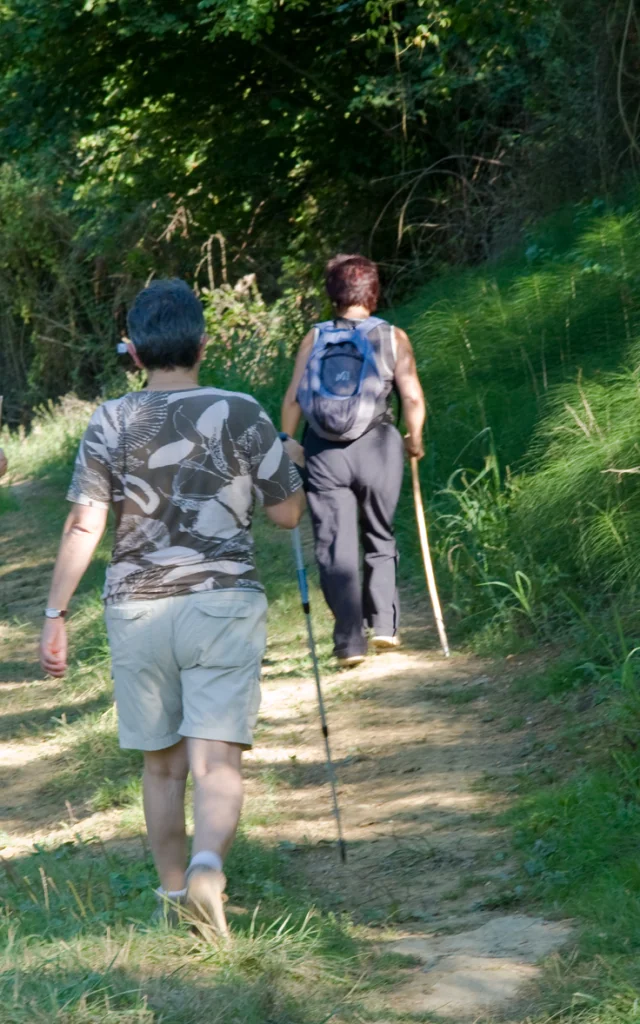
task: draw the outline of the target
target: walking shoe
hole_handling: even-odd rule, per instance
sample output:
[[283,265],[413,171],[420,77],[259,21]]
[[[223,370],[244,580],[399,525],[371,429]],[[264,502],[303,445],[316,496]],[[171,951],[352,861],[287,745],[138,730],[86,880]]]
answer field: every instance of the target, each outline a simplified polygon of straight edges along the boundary
[[359,665],[366,659],[366,655],[362,654],[356,654],[358,655],[344,656],[345,657],[338,656],[337,659],[339,666],[347,668]]
[[170,894],[160,888],[153,891],[158,903],[151,917],[151,924],[158,925],[163,923],[169,928],[177,928],[183,918],[182,910],[186,905],[186,891],[178,893]]
[[382,652],[394,649],[400,646],[400,638],[396,635],[392,636],[374,635],[372,641],[375,648],[378,652]]
[[226,884],[226,878],[223,872],[203,866],[196,866],[187,872],[187,908],[191,915],[195,926],[206,940],[218,939],[228,943],[230,935],[223,906],[225,900],[224,891]]

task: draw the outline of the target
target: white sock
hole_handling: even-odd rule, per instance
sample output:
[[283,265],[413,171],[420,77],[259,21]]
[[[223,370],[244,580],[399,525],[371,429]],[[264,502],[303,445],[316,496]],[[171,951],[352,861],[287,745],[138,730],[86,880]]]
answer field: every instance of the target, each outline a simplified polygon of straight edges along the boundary
[[192,857],[188,870],[189,871],[197,867],[206,867],[213,870],[222,871],[223,863],[220,855],[212,851],[203,850]]
[[159,898],[168,899],[176,902],[186,897],[187,889],[185,888],[175,891],[169,891],[160,886],[155,891]]

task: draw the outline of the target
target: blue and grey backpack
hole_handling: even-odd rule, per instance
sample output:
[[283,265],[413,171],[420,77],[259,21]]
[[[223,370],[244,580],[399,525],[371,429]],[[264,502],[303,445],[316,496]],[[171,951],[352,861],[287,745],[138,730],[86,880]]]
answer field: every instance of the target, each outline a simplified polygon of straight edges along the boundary
[[316,338],[296,396],[304,416],[312,430],[321,438],[334,441],[353,441],[383,420],[387,412],[387,402],[393,379],[393,367],[389,368],[378,344],[374,344],[369,336],[377,328],[385,327],[391,340],[392,329],[386,321],[374,316],[360,322],[343,319],[328,321],[316,325]]

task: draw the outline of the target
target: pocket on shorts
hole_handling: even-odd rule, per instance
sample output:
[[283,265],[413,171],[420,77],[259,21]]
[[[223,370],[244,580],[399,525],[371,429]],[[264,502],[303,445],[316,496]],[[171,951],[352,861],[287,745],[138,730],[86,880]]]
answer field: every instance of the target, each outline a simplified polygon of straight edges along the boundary
[[150,633],[149,629],[150,611],[144,604],[138,607],[134,604],[127,605],[107,605],[105,612],[105,618],[113,665],[117,665],[130,660],[133,651],[138,658],[150,652]]
[[107,618],[115,620],[122,620],[131,621],[146,617],[150,614],[148,609],[145,606],[138,608],[132,605],[109,605],[107,608]]
[[252,662],[263,653],[259,649],[259,630],[257,630],[256,613],[257,609],[249,602],[233,601],[200,602],[194,606],[188,620],[188,630],[190,643],[194,654],[194,664],[206,668],[227,669],[243,667]]
[[198,603],[195,607],[206,615],[212,618],[244,618],[248,617],[251,611],[251,605],[247,602],[243,602],[232,601],[228,602],[204,603]]

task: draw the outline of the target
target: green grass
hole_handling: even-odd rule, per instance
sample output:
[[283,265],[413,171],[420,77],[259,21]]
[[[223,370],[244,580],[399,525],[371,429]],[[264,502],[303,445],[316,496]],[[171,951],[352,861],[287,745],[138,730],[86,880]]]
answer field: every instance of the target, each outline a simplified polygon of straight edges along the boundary
[[[637,370],[640,358],[640,210],[636,195],[616,208],[599,201],[568,208],[533,230],[525,245],[498,262],[435,278],[408,303],[391,314],[409,332],[429,402],[427,455],[420,469],[430,508],[431,537],[440,587],[447,600],[449,625],[454,636],[469,638],[480,654],[565,635],[576,621],[572,598],[597,617],[612,599],[622,607],[635,605],[640,556],[640,502],[637,475],[640,458],[636,426],[640,412]],[[398,526],[407,576],[419,581],[420,567],[410,503],[406,494],[399,511]]]
[[[523,769],[508,780],[490,774],[478,784],[484,790],[508,789],[517,802],[504,820],[512,831],[521,873],[487,897],[483,908],[504,912],[528,909],[576,920],[575,953],[556,959],[546,975],[545,1004],[530,1022],[629,1024],[638,1020],[640,927],[640,702],[634,638],[640,636],[637,584],[640,566],[639,407],[640,321],[640,209],[634,196],[623,208],[594,202],[567,209],[534,230],[520,249],[498,262],[437,277],[391,317],[410,332],[430,406],[427,453],[421,469],[436,569],[451,637],[488,657],[550,644],[564,653],[544,668],[515,677],[503,702],[481,712],[522,746]],[[375,1020],[357,1002],[339,1003],[371,961],[350,921],[316,913],[307,921],[311,897],[296,871],[294,855],[256,843],[250,830],[273,820],[269,796],[284,783],[280,769],[262,780],[267,796],[260,807],[249,807],[229,871],[232,900],[250,912],[237,917],[238,951],[227,961],[184,933],[170,934],[148,926],[153,875],[140,839],[139,757],[118,752],[97,590],[107,554],[106,545],[78,597],[74,619],[76,661],[60,697],[60,709],[82,700],[82,712],[35,715],[30,734],[55,734],[63,753],[41,785],[61,800],[71,791],[95,810],[123,806],[122,837],[132,849],[105,853],[99,843],[55,849],[26,857],[6,883],[3,1021],[175,1021],[218,1020],[299,1024],[335,1021]],[[40,535],[24,534],[44,565],[64,512],[61,498],[87,407],[70,401],[61,415],[44,412],[29,438],[3,436],[14,479],[38,482]],[[258,519],[257,540],[272,616],[267,672],[294,679],[307,674],[306,640],[288,538]],[[275,417],[297,338],[285,337],[273,376],[247,379],[240,351],[220,381],[220,367],[207,363],[206,380],[256,392]],[[408,479],[396,518],[404,588],[421,614],[427,607]],[[323,674],[331,671],[330,623],[312,570],[312,604]],[[485,685],[441,693],[462,717],[475,714],[473,700],[492,691]],[[0,489],[3,527],[17,521],[16,501]],[[553,720],[550,735],[528,722]],[[255,926],[250,913],[260,903]]]
[[69,481],[68,471],[74,462],[78,441],[92,411],[94,405],[79,400],[73,396],[66,396],[57,407],[51,403],[46,408],[39,410],[28,436],[23,430],[13,434],[5,429],[2,433],[2,443],[9,461],[9,470],[12,477],[23,480],[37,478],[64,489]]
[[569,692],[574,691],[598,682],[606,672],[606,667],[597,665],[583,658],[574,658],[570,660],[562,658],[554,662],[543,670],[535,674],[518,676],[514,684],[515,690],[529,696],[534,700],[543,700],[549,697],[559,697]]
[[441,487],[460,466],[482,466],[492,438],[500,466],[520,467],[542,416],[547,414],[555,385],[575,381],[579,367],[586,378],[619,368],[640,325],[635,299],[639,256],[637,199],[634,195],[625,207],[612,207],[600,202],[569,207],[533,230],[527,242],[499,262],[435,278],[404,306],[391,312],[398,323],[412,333],[418,364],[430,400],[431,418],[425,477]]
[[[526,727],[523,770],[512,777],[508,790],[518,796],[510,809],[497,816],[496,824],[509,826],[519,870],[486,904],[487,909],[526,910],[573,921],[572,951],[548,964],[542,989],[542,1010],[526,1019],[539,1024],[546,1021],[630,1024],[636,1021],[640,996],[638,953],[640,946],[640,871],[638,853],[640,834],[640,747],[637,742],[638,688],[623,649],[614,663],[595,663],[573,651],[532,675],[519,676],[510,684],[508,705],[520,711],[504,720],[503,729]],[[501,792],[505,783],[499,776],[482,780],[488,791]],[[553,716],[554,732],[537,730]]]
[[234,944],[230,950],[211,946],[192,936],[186,923],[175,931],[148,922],[155,907],[153,867],[143,847],[122,854],[111,851],[100,842],[68,843],[5,864],[4,902],[0,933],[3,939],[0,973],[1,1020],[9,1022],[55,1021],[82,1022],[169,1021],[181,1024],[220,1020],[245,1024],[264,1024],[265,1020],[316,1024],[332,1001],[339,1006],[364,964],[363,954],[347,923],[303,908],[304,893],[292,898],[291,869],[284,856],[239,835],[228,866]]
[[0,485],[0,516],[7,512],[16,511],[19,506],[17,501],[13,495],[5,488]]

